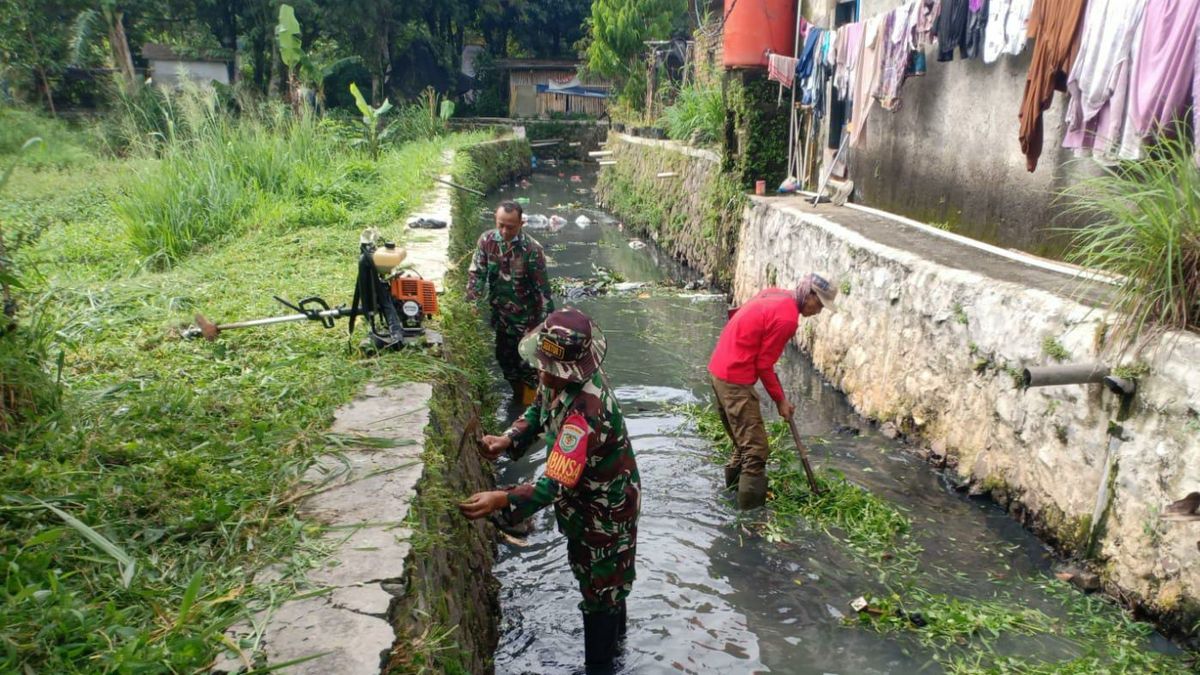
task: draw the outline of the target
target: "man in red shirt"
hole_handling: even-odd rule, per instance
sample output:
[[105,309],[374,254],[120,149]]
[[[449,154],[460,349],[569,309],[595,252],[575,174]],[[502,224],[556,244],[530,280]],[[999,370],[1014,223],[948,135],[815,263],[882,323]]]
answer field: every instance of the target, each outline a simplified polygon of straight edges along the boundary
[[739,509],[757,508],[765,503],[767,485],[766,472],[769,444],[755,385],[760,379],[781,416],[788,419],[794,412],[795,406],[787,400],[774,368],[787,344],[794,337],[800,316],[811,317],[826,308],[833,311],[838,289],[816,273],[803,277],[795,291],[769,287],[737,309],[723,330],[708,365],[720,415],[727,433],[734,443],[734,453],[725,468],[726,487],[731,489],[737,484]]

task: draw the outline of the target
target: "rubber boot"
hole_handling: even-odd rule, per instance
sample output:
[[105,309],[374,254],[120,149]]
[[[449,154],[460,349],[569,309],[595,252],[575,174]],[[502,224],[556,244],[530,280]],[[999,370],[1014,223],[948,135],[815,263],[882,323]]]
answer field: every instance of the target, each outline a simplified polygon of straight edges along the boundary
[[621,600],[617,617],[617,630],[618,640],[622,640],[626,637],[627,631],[627,621],[626,602],[625,600]]
[[738,487],[739,483],[739,479],[741,471],[741,467],[727,467],[724,468],[724,477],[726,490],[732,490]]
[[585,671],[587,675],[608,675],[614,672],[614,660],[617,650],[619,614],[606,612],[594,613],[583,612],[585,647]]
[[765,504],[767,488],[767,479],[765,475],[752,475],[742,474],[739,478],[737,500],[739,509],[746,510],[757,508]]

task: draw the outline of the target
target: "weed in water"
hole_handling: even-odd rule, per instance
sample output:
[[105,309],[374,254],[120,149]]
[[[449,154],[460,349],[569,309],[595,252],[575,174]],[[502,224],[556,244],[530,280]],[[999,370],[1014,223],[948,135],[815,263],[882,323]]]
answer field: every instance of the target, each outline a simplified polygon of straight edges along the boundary
[[[795,447],[789,444],[790,436],[786,423],[777,420],[767,428],[771,448],[769,478],[768,516],[763,526],[770,540],[787,540],[802,521],[842,541],[856,554],[877,563],[886,560],[892,564],[913,565],[918,549],[906,536],[912,528],[908,518],[890,504],[851,482],[839,471],[827,469],[817,470],[817,481],[822,490],[820,495],[813,495]],[[695,423],[700,436],[713,442],[718,460],[724,461],[732,454],[733,448],[716,411],[711,408],[687,407],[684,412]]]

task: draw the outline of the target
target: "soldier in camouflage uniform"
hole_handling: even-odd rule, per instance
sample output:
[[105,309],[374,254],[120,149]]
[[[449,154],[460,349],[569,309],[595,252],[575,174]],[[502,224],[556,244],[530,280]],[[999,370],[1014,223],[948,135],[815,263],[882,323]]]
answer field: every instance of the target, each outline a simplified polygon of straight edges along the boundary
[[485,294],[491,309],[491,324],[496,331],[495,354],[506,380],[512,385],[516,401],[527,405],[537,384],[536,372],[518,355],[518,343],[526,332],[541,322],[554,309],[543,247],[523,230],[523,211],[520,205],[510,201],[500,204],[495,213],[496,228],[481,235],[468,274],[467,299],[474,300]]
[[603,672],[611,666],[619,638],[624,635],[626,618],[625,600],[632,589],[640,499],[640,480],[632,447],[617,400],[599,369],[607,345],[602,333],[586,315],[572,307],[550,314],[545,322],[521,341],[520,353],[538,366],[541,383],[534,404],[501,436],[484,436],[481,452],[491,460],[505,452],[517,459],[533,445],[541,431],[552,445],[543,476],[534,484],[526,484],[504,491],[478,492],[459,507],[472,520],[498,511],[501,521],[512,524],[553,503],[558,527],[568,540],[568,560],[580,587],[585,633],[585,654],[589,672]]

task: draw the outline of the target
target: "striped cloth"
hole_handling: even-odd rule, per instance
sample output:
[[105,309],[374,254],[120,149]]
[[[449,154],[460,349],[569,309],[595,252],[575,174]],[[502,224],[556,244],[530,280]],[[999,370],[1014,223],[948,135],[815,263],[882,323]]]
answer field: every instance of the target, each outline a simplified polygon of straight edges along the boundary
[[769,80],[779,82],[786,87],[791,88],[793,84],[799,62],[799,59],[775,54],[769,54],[768,74]]

